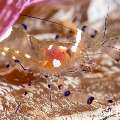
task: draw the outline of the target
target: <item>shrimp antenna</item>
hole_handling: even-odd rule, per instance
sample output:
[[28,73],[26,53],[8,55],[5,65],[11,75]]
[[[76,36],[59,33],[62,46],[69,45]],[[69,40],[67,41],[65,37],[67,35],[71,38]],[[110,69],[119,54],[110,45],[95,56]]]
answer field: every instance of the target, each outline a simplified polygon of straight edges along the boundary
[[50,105],[52,109],[52,87],[51,89],[52,85],[53,84],[49,83],[48,84],[49,95]]
[[38,19],[42,21],[45,21],[56,24],[57,25],[61,26],[67,29],[70,29],[71,31],[71,28],[57,22],[46,19],[33,16],[21,14],[23,15],[20,16],[27,17],[35,19]]
[[109,8],[110,10],[109,5],[109,4],[108,2],[107,9],[108,11],[107,11],[105,19],[104,29],[103,38],[105,38],[105,39],[102,43],[101,45],[103,46],[105,44],[106,40],[106,35],[107,29],[107,25],[109,14]]

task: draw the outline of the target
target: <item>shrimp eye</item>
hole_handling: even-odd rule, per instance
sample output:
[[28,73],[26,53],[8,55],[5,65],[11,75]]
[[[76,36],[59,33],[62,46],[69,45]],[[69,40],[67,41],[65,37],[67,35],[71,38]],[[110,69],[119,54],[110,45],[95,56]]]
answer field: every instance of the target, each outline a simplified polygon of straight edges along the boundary
[[60,36],[57,34],[56,33],[55,39],[58,39]]
[[27,30],[27,25],[23,23],[24,24],[21,24],[24,29]]
[[84,25],[84,27],[83,25],[81,29],[84,33],[86,30],[87,26]]
[[72,93],[68,90],[67,90],[64,92],[64,96],[68,96]]
[[90,35],[93,39],[97,34],[98,33],[95,29],[92,34]]
[[25,90],[24,95],[27,95],[29,93],[26,91]]
[[18,63],[21,62],[17,59],[13,60],[16,62],[14,63]]
[[30,80],[28,83],[28,86],[31,86],[32,84]]
[[46,78],[48,78],[50,76],[46,74],[45,77]]
[[113,101],[114,100],[110,99],[106,102],[111,103],[113,103]]
[[115,58],[114,56],[114,60],[117,62],[119,62],[120,60],[120,56],[116,56]]
[[59,86],[58,84],[58,88],[60,91],[63,85],[61,83]]
[[95,97],[91,96],[89,98],[88,96],[87,103],[88,105],[92,104],[92,103],[94,99],[94,98]]
[[48,88],[51,88],[51,84],[48,84]]
[[5,67],[8,68],[10,67],[10,64],[6,64]]

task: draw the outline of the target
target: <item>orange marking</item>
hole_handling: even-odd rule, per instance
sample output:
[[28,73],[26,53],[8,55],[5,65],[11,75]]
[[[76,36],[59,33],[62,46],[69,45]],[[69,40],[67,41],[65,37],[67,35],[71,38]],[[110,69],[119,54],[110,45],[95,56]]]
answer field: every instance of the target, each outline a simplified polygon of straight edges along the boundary
[[53,48],[49,50],[47,48],[46,53],[46,55],[49,60],[57,59],[58,60],[63,61],[65,56],[64,52],[57,48]]

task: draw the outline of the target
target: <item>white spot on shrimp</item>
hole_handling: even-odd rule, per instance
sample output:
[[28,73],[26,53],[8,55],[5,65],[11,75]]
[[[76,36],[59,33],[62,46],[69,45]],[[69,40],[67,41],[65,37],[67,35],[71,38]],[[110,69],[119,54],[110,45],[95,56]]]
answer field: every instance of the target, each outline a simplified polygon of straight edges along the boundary
[[53,66],[56,68],[61,66],[61,64],[60,60],[54,59],[53,62]]
[[16,60],[16,57],[14,56],[11,57],[13,58],[11,59]]
[[60,49],[63,50],[67,50],[67,47],[63,46],[59,46]]
[[25,54],[25,57],[29,59],[32,57],[28,54]]
[[48,50],[52,49],[53,45],[49,45]]
[[1,52],[1,55],[6,56],[6,53],[5,52]]
[[5,50],[3,51],[7,51],[6,52],[10,49],[7,47],[2,48]]
[[79,29],[77,29],[76,41],[74,45],[72,46],[71,50],[72,52],[76,52],[77,50],[77,48],[81,40],[81,35],[82,31]]
[[17,50],[14,52],[17,54],[21,53]]

